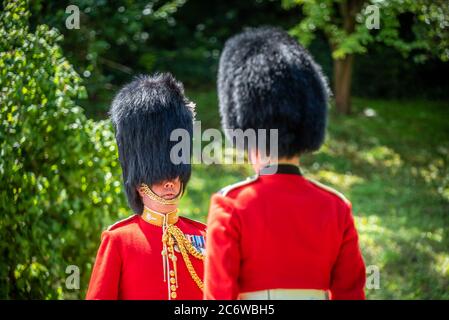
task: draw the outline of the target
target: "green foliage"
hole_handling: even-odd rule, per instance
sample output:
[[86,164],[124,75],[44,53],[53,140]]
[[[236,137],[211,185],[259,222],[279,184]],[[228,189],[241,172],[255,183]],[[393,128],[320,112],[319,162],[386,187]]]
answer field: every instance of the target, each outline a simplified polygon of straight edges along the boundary
[[105,111],[109,104],[110,98],[120,85],[139,73],[150,73],[158,71],[170,71],[186,85],[204,88],[211,87],[215,83],[219,54],[225,40],[245,27],[266,24],[278,25],[288,30],[297,19],[295,11],[287,13],[282,8],[279,1],[199,0],[192,1],[174,0],[150,0],[146,1],[134,0],[109,1],[101,0],[74,0],[69,3],[80,8],[80,29],[66,29],[65,21],[69,14],[65,12],[68,1],[34,0],[31,5],[32,10],[31,25],[46,24],[56,28],[64,35],[64,40],[61,44],[65,56],[83,78],[88,92],[88,101],[79,102],[86,109],[88,116],[95,116]]
[[[416,61],[422,62],[434,55],[444,61],[449,61],[449,3],[444,0],[435,1],[427,0],[393,0],[389,1],[369,0],[358,0],[354,1],[338,0],[282,0],[284,8],[289,9],[297,6],[301,7],[304,18],[295,26],[291,29],[291,33],[307,46],[314,39],[316,32],[320,31],[326,36],[332,48],[332,55],[334,59],[342,59],[348,54],[364,54],[367,50],[367,46],[371,43],[383,43],[396,49],[405,55],[413,54]],[[370,30],[364,25],[372,13],[367,7],[375,5],[379,10],[380,25],[379,29]],[[410,30],[406,30],[406,36],[400,21],[408,15],[412,16]]]
[[[65,22],[69,15],[66,11],[67,2],[61,1],[52,1],[36,0],[32,6],[35,23],[44,23],[55,27],[65,34],[64,48],[67,58],[76,66],[78,71],[84,78],[91,99],[97,101],[105,88],[129,78],[134,74],[133,68],[139,68],[138,61],[142,55],[155,52],[153,43],[158,34],[166,34],[174,21],[172,16],[185,2],[185,0],[147,1],[129,0],[113,3],[103,0],[82,0],[70,1],[70,5],[76,5],[80,11],[80,29],[66,29]],[[144,67],[151,70],[155,61],[145,60]]]
[[426,50],[419,55],[416,55],[416,61],[421,62],[426,61],[430,55],[436,56],[443,61],[449,61],[449,2],[445,0],[432,0],[434,1],[419,0],[411,3],[415,8],[417,22],[414,26],[414,32],[415,36],[426,44]]
[[[2,182],[0,189],[0,252],[0,298],[82,298],[99,241],[100,231],[117,216],[124,203],[120,185],[120,172],[118,167],[113,131],[108,122],[87,120],[82,110],[73,101],[87,97],[79,76],[64,57],[58,43],[62,38],[56,30],[40,24],[33,33],[28,26],[27,1],[6,1],[0,17],[0,106],[0,178]],[[80,268],[82,290],[71,291],[65,288],[66,268],[71,264]]]

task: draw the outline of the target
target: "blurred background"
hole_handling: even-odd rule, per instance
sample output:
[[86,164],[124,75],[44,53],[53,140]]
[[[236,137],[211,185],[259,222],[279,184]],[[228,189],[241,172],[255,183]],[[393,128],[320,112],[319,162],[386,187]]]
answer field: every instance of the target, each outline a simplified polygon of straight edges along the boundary
[[[366,289],[367,297],[373,299],[449,299],[449,2],[444,0],[282,0],[180,0],[112,1],[100,0],[47,1],[6,0],[0,6],[0,253],[0,299],[84,299],[102,230],[114,222],[132,214],[125,201],[113,130],[106,115],[112,98],[119,87],[141,73],[168,71],[184,83],[187,96],[197,104],[197,120],[202,120],[202,129],[220,128],[216,87],[217,63],[225,40],[246,27],[268,25],[283,27],[308,48],[329,79],[333,92],[326,143],[319,152],[303,157],[301,165],[305,174],[341,191],[351,200],[365,260],[380,270],[380,288]],[[193,165],[193,176],[181,204],[181,213],[202,221],[206,220],[210,194],[253,173],[248,165]],[[79,269],[79,289],[66,282],[71,264]]]

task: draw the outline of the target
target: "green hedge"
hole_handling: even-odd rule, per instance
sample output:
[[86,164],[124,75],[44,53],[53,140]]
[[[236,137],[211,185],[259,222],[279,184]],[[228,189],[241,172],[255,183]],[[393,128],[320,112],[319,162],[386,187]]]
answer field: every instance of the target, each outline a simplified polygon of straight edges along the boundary
[[[42,24],[32,31],[29,27],[28,1],[5,1],[0,16],[0,181],[0,299],[44,299],[83,298],[100,238],[101,230],[120,215],[125,215],[126,206],[121,188],[120,173],[113,131],[109,122],[94,122],[86,118],[81,108],[77,106],[75,100],[87,97],[79,76],[64,57],[58,44],[62,38],[58,31]],[[80,270],[80,289],[66,289],[66,267],[75,264]]]

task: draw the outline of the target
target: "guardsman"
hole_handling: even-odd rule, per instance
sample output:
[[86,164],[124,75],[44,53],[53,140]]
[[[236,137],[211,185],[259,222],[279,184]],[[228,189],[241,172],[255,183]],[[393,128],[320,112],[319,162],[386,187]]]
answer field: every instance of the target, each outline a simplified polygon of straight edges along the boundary
[[122,88],[113,101],[110,113],[115,130],[126,195],[130,206],[135,214],[111,226],[103,233],[92,274],[86,299],[203,299],[203,264],[205,244],[205,225],[178,215],[178,202],[186,187],[191,174],[190,158],[185,157],[188,161],[172,162],[170,151],[177,142],[170,139],[171,131],[181,128],[192,137],[194,114],[194,105],[185,98],[182,85],[169,74],[158,74],[151,76],[141,76]]
[[220,58],[218,80],[220,111],[224,129],[278,129],[278,140],[268,142],[277,144],[277,153],[264,157],[257,145],[248,147],[249,158],[256,173],[255,177],[225,188],[220,192],[212,196],[208,219],[208,234],[206,244],[205,281],[204,296],[208,299],[364,299],[365,267],[359,245],[350,202],[338,192],[304,176],[299,167],[300,156],[307,152],[318,150],[324,141],[328,95],[328,87],[320,69],[306,50],[299,45],[296,40],[280,29],[266,27],[246,30],[227,41]]

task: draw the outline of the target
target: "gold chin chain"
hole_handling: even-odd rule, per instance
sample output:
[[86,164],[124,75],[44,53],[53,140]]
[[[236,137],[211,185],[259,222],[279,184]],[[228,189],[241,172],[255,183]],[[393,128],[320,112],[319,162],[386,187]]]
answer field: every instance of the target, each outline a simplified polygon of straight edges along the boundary
[[149,186],[145,184],[141,184],[142,191],[151,199],[163,205],[173,205],[178,203],[181,197],[182,193],[182,187],[181,185],[181,190],[177,196],[176,197],[172,199],[168,199],[168,200],[161,197],[154,193]]

